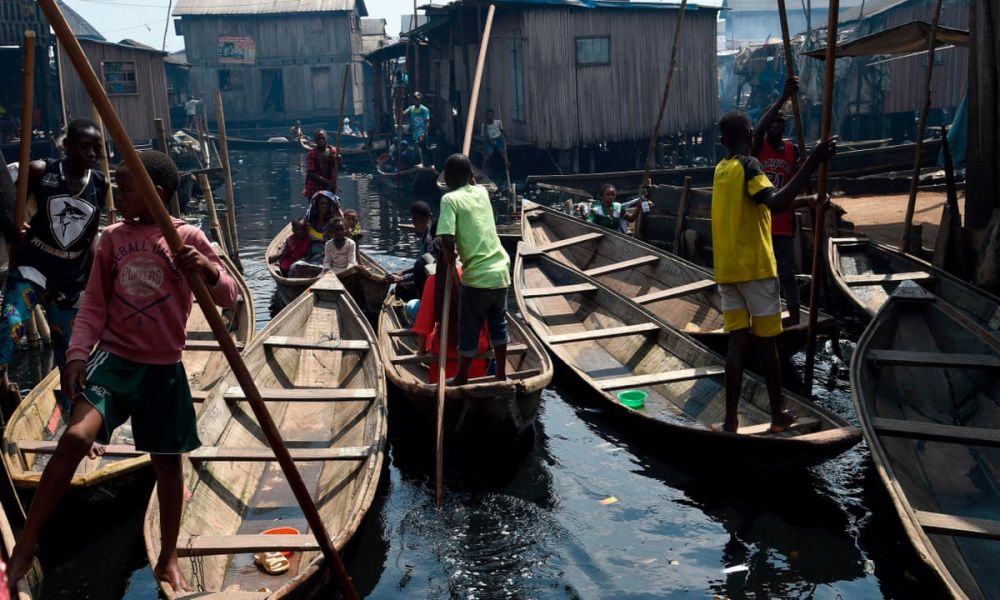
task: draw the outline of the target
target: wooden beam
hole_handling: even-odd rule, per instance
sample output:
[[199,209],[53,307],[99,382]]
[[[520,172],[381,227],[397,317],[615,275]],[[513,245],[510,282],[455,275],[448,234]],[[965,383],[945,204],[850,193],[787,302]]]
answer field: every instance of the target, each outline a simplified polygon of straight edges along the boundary
[[[269,389],[261,387],[260,392],[263,401],[317,402],[336,401],[373,400],[377,398],[377,391],[372,388],[275,388]],[[245,399],[245,394],[240,386],[232,386],[225,391],[225,399]]]
[[918,510],[913,511],[919,523],[926,533],[964,537],[969,537],[992,540],[1000,540],[1000,521],[958,516]]
[[[434,362],[438,362],[439,356],[431,354],[426,354],[422,355],[412,355],[398,356],[389,360],[393,364],[399,365],[418,364],[428,364]],[[507,355],[510,356],[523,353],[527,351],[527,346],[523,344],[509,344],[507,347]],[[475,358],[493,358],[493,350],[491,349],[479,354]]]
[[961,444],[973,446],[1000,447],[1000,430],[996,429],[967,427],[925,422],[918,422],[879,418],[871,418],[872,429],[881,436],[898,437],[938,442]]
[[[533,377],[538,375],[541,373],[540,369],[528,369],[523,371],[507,372],[507,380],[521,380]],[[489,383],[496,382],[496,379],[494,375],[488,375],[486,376],[469,379],[466,385],[484,383]]]
[[724,365],[713,365],[706,367],[701,367],[671,371],[598,380],[595,383],[597,388],[606,391],[629,388],[650,386],[696,379],[724,374],[725,370]]
[[[812,417],[801,417],[785,431],[794,431],[803,432],[815,430],[819,427],[820,423],[819,419]],[[743,427],[738,428],[738,433],[742,435],[765,435],[770,434],[770,422],[761,424]]]
[[538,288],[526,290],[521,294],[525,298],[538,298],[556,296],[568,295],[576,293],[588,292],[598,290],[595,285],[588,283],[579,284]]
[[933,279],[933,275],[925,271],[918,271],[916,272],[909,272],[885,274],[872,274],[848,275],[843,277],[844,282],[849,286],[877,285],[883,283],[903,281],[920,281]]
[[[177,552],[179,557],[186,557],[281,551],[318,551],[319,547],[313,534],[295,535],[284,534],[280,535],[257,534],[253,535],[182,535],[178,537]],[[331,534],[331,538],[337,538]]]
[[647,304],[652,302],[675,298],[705,291],[717,287],[717,283],[713,280],[704,279],[691,283],[643,295],[633,298],[633,301],[639,304]]
[[553,344],[575,343],[585,341],[591,341],[616,337],[635,335],[642,335],[654,332],[660,330],[660,326],[653,323],[645,323],[641,324],[590,330],[579,332],[564,334],[551,335],[547,337],[548,343]]
[[281,347],[305,349],[333,350],[346,351],[366,351],[371,348],[367,340],[346,340],[318,339],[301,337],[279,336],[271,336],[263,341],[263,345],[271,347]]
[[[221,346],[217,340],[199,340],[189,339],[185,341],[184,351],[221,351]],[[238,349],[243,349],[245,343],[237,341],[235,344]]]
[[943,368],[1000,369],[1000,357],[995,355],[925,352],[885,350],[869,350],[866,357],[870,361],[874,362],[876,366],[925,366]]
[[541,254],[593,241],[602,238],[605,234],[597,232],[590,232],[577,236],[557,241],[543,246],[523,247],[519,251],[522,256],[528,256]]
[[[269,448],[203,447],[188,453],[189,458],[194,461],[238,461],[242,462],[261,461],[277,461],[273,451]],[[290,449],[293,460],[298,461],[361,460],[371,455],[373,450],[370,446],[349,447]],[[58,441],[47,441],[25,440],[17,443],[22,454],[54,454]],[[111,457],[132,458],[142,456],[147,453],[137,450],[134,445],[107,445],[104,456]]]
[[[59,441],[23,440],[17,442],[18,449],[23,453],[28,454],[53,454]],[[139,451],[132,445],[108,444],[105,448],[105,452],[104,456],[111,457],[136,457],[145,454]]]
[[410,329],[392,329],[387,332],[390,337],[414,337],[418,334],[411,329]]
[[660,258],[653,255],[646,255],[640,257],[586,270],[584,272],[587,276],[595,277],[616,272],[630,269],[636,267],[659,262]]

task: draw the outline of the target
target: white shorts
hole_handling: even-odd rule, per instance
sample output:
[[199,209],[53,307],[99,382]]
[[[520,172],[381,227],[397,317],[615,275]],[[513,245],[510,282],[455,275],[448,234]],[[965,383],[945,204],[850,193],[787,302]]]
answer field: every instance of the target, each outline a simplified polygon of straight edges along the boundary
[[725,332],[750,328],[753,334],[759,337],[774,337],[782,332],[780,299],[779,294],[780,287],[778,277],[734,283],[718,284],[721,297]]

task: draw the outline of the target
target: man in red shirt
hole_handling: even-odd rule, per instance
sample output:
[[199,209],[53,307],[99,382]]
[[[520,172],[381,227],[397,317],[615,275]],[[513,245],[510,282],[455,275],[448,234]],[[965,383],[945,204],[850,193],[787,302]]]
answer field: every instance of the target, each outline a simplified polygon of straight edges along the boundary
[[304,189],[302,195],[311,199],[315,193],[325,190],[336,194],[338,190],[337,185],[337,172],[340,165],[340,159],[335,148],[331,148],[327,143],[328,139],[327,132],[323,129],[317,129],[314,133],[315,147],[307,154],[307,170]]
[[[765,111],[755,127],[751,151],[754,157],[759,161],[764,172],[775,188],[779,189],[789,182],[797,171],[798,151],[792,141],[783,139],[787,122],[784,105],[798,89],[798,77],[786,79],[781,97]],[[790,314],[788,325],[797,325],[800,320],[800,299],[795,275],[794,246],[794,207],[779,213],[772,213],[771,220],[773,250],[777,264],[780,286]]]

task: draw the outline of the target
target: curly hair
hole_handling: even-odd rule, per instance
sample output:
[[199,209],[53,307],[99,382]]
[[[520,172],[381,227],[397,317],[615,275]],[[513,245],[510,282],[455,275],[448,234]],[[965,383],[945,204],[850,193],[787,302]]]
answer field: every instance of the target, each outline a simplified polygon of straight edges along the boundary
[[719,130],[722,137],[728,140],[733,141],[747,135],[750,130],[750,122],[746,113],[734,110],[723,115],[719,121]]
[[164,191],[168,200],[176,193],[179,186],[180,180],[179,172],[176,166],[167,154],[158,151],[150,150],[139,152],[140,161],[155,185],[161,187]]

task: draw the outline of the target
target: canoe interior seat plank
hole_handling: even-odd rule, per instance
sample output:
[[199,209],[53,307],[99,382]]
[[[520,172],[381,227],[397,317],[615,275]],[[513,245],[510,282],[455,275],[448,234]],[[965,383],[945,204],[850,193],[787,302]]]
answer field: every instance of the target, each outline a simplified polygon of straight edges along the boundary
[[278,336],[271,336],[263,341],[265,346],[272,347],[283,347],[299,349],[311,349],[349,351],[365,351],[369,350],[369,343],[365,340],[349,340],[317,339],[300,337]]
[[638,375],[601,380],[596,381],[595,385],[600,389],[606,391],[647,386],[677,382],[724,374],[726,368],[722,365],[712,365],[712,366]]
[[393,329],[388,331],[388,335],[391,337],[414,337],[418,334],[411,329]]
[[[805,432],[815,430],[820,426],[820,420],[814,417],[801,417],[786,431]],[[744,427],[739,427],[738,433],[745,435],[766,435],[770,433],[770,422],[761,424]]]
[[884,350],[870,350],[867,356],[868,360],[875,362],[876,366],[926,366],[946,368],[977,368],[996,369],[1000,368],[1000,357],[994,355],[927,352]]
[[[54,453],[57,446],[57,441],[23,440],[17,443],[18,447],[23,453],[44,454],[50,454]],[[145,454],[139,451],[132,445],[113,444],[105,446],[105,456],[114,457],[136,457]]]
[[883,436],[900,437],[931,441],[981,446],[1000,447],[1000,430],[996,429],[976,428],[924,422],[918,422],[878,418],[871,418],[871,424],[875,432]]
[[713,280],[704,279],[691,283],[635,297],[633,300],[639,304],[646,304],[651,302],[681,297],[715,288],[717,283]]
[[846,275],[842,278],[848,286],[853,286],[876,285],[889,282],[930,280],[933,279],[933,275],[925,271],[918,271],[914,272],[908,272],[885,274],[870,274]]
[[660,258],[653,255],[645,255],[633,259],[617,262],[607,265],[586,270],[584,272],[587,276],[595,277],[629,269],[645,265],[654,264],[659,262]]
[[[217,340],[213,339],[207,340],[199,340],[189,339],[185,342],[184,351],[221,351],[221,347]],[[237,348],[242,350],[244,346],[244,342],[235,342]]]
[[589,232],[584,234],[543,245],[532,247],[525,247],[520,250],[522,256],[528,256],[540,254],[553,251],[596,240],[602,238],[604,234],[597,232]]
[[979,538],[993,540],[1000,540],[1000,521],[958,516],[918,510],[913,511],[919,523],[924,529],[926,533]]
[[[264,401],[289,401],[314,402],[344,400],[371,400],[376,398],[377,394],[376,390],[372,388],[277,388],[269,389],[265,388],[259,390],[261,396]],[[226,399],[244,399],[245,395],[242,389],[236,385],[226,390],[225,395]]]
[[560,334],[548,336],[547,341],[551,344],[558,344],[597,340],[632,335],[646,334],[660,330],[660,326],[653,323],[642,324],[590,330],[564,334]]
[[284,551],[314,551],[319,550],[319,546],[314,535],[305,535],[283,534],[279,535],[257,534],[244,535],[179,535],[177,551],[179,557],[220,555],[257,552]]
[[587,283],[559,286],[538,288],[526,290],[521,294],[525,298],[537,298],[566,295],[594,291],[597,289],[594,285]]
[[[204,447],[192,452],[188,455],[192,461],[240,461],[244,462],[259,461],[276,461],[274,451],[268,448]],[[372,454],[371,447],[358,446],[360,447],[349,447],[290,449],[293,460],[300,461],[363,460]]]
[[[527,379],[538,375],[541,373],[540,369],[528,369],[523,371],[507,372],[507,380],[518,380]],[[493,375],[487,375],[487,376],[469,379],[467,385],[483,383],[491,383],[496,381],[495,376]]]
[[[400,365],[415,364],[428,364],[432,362],[437,362],[438,356],[430,354],[416,355],[399,356],[391,359],[392,364]],[[507,347],[507,355],[510,356],[518,354],[522,354],[527,351],[527,346],[523,344],[509,344]],[[487,351],[479,354],[474,358],[491,358],[493,354],[492,348]]]

